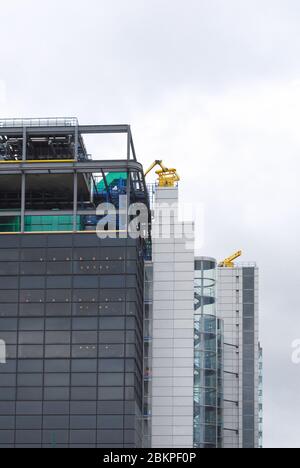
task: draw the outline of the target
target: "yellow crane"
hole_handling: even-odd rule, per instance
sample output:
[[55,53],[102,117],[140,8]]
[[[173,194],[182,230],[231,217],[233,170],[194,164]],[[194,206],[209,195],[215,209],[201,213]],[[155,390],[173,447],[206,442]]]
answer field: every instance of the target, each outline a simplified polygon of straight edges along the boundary
[[145,173],[145,178],[156,166],[160,166],[161,169],[156,171],[157,176],[158,174],[159,180],[159,187],[174,187],[176,183],[180,181],[180,178],[178,174],[176,169],[172,168],[168,168],[164,165],[162,160],[156,160]]
[[234,266],[234,261],[238,258],[242,256],[242,251],[237,251],[236,253],[231,256],[227,258],[223,261],[219,263],[219,267],[228,268],[233,268]]

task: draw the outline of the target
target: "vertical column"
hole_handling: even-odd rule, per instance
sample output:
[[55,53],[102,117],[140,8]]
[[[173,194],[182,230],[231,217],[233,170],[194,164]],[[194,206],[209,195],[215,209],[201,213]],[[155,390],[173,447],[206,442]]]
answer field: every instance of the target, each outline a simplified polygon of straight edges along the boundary
[[25,231],[25,218],[26,198],[26,176],[24,172],[22,172],[21,181],[21,232],[24,233]]
[[[78,175],[76,171],[76,169],[74,173],[73,188],[73,231],[76,232],[77,230],[77,221],[78,199]],[[78,159],[78,155],[79,135],[79,130],[78,125],[77,123],[75,127],[74,140],[74,159],[77,163]]]
[[[23,233],[25,230],[25,218],[26,196],[26,178],[25,173],[22,173],[21,180],[21,232]],[[22,161],[25,162],[27,158],[27,130],[25,126],[23,128],[22,155]]]
[[23,128],[23,133],[22,150],[22,161],[26,161],[27,157],[27,130],[25,126]]
[[[126,236],[128,239],[129,235],[129,225],[130,221],[129,216],[129,210],[131,202],[131,173],[129,169],[127,172],[127,177],[126,196],[126,206],[125,206],[121,208],[125,211],[123,216],[122,219],[126,220],[126,230]],[[124,228],[119,227],[119,229],[123,229]]]
[[136,153],[134,144],[132,136],[132,133],[130,129],[130,144],[133,157],[134,160],[137,161]]
[[[131,201],[131,173],[129,169],[127,172],[127,192],[126,190],[127,196],[126,219],[127,221],[126,227],[127,233],[127,238],[129,235],[129,230],[128,232],[129,226],[129,221],[130,223],[129,216],[129,209]],[[128,126],[127,135],[127,158],[128,162],[130,160],[131,152],[131,146],[130,142],[131,136],[130,126]]]
[[127,135],[127,159],[129,162],[131,155],[131,130],[129,125]]
[[78,161],[78,152],[79,136],[79,129],[77,124],[75,127],[74,144],[74,160],[77,161]]
[[78,198],[78,176],[77,171],[74,172],[73,187],[73,231],[76,232],[77,230],[77,218]]

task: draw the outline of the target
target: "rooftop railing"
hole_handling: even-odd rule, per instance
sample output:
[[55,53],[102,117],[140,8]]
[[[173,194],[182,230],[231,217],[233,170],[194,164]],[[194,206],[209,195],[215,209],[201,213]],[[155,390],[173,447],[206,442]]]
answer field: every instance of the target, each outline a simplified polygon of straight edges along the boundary
[[73,117],[69,118],[40,118],[42,119],[37,118],[15,119],[0,119],[0,128],[12,128],[35,127],[71,127],[78,126],[78,119]]
[[240,268],[244,268],[248,267],[252,268],[254,268],[252,267],[257,268],[257,263],[255,262],[236,262],[235,265],[235,267]]

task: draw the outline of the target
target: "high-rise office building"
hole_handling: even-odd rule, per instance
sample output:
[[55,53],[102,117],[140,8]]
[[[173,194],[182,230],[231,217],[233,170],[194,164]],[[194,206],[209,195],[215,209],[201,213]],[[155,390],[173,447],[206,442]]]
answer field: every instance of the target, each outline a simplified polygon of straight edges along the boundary
[[[141,239],[136,240],[123,236],[100,239],[96,234],[96,225],[104,217],[97,214],[96,208],[99,204],[108,202],[115,207],[118,214],[116,230],[122,232],[119,194],[123,195],[129,204],[137,200],[148,203],[142,167],[136,160],[129,126],[79,126],[76,120],[64,119],[52,120],[0,121],[0,338],[5,344],[5,363],[0,364],[0,447],[118,447],[133,448],[142,446],[143,374],[144,245]],[[121,133],[127,136],[128,156],[122,160],[91,160],[86,151],[83,134]]]

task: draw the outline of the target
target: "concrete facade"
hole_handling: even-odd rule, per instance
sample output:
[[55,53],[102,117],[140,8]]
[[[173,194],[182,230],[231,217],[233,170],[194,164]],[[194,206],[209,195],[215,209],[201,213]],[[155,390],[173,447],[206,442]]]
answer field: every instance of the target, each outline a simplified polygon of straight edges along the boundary
[[[185,238],[178,238],[178,234],[184,227],[193,233],[193,224],[184,224],[178,220],[176,205],[178,201],[178,188],[158,188],[156,192],[155,209],[155,217],[153,225],[153,350],[152,411],[152,447],[157,448],[193,448],[193,394],[194,372],[194,258],[193,239],[189,239],[188,246]],[[170,223],[164,215],[159,216],[159,209],[161,204],[168,207],[171,214]],[[168,224],[170,229],[170,235],[163,238],[158,235]]]

